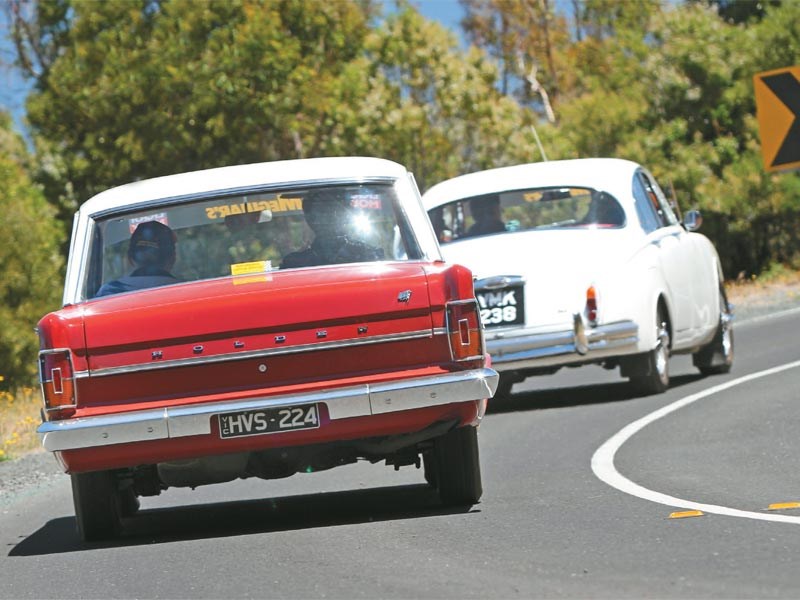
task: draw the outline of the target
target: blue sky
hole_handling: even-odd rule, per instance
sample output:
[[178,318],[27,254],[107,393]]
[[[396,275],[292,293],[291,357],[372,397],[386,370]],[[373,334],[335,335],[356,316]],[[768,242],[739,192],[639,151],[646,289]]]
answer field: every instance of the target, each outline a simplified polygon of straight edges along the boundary
[[[7,66],[13,61],[14,53],[8,39],[8,26],[5,7],[0,7],[0,108],[10,112],[14,118],[18,129],[23,130],[24,100],[30,86]],[[441,22],[445,26],[458,33],[460,29],[459,22],[463,13],[462,7],[457,0],[411,0],[412,4],[427,18]],[[395,0],[384,0],[387,10],[391,10]],[[1,5],[7,0],[0,0]]]
[[412,0],[412,4],[427,18],[437,20],[447,27],[455,31],[459,30],[459,22],[463,13],[463,9],[457,0]]

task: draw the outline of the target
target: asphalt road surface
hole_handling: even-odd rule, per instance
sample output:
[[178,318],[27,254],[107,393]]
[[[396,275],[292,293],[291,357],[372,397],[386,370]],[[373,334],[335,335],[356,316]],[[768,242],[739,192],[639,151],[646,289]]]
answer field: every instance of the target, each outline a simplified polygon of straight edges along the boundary
[[[788,311],[782,315],[736,323],[736,362],[730,375],[702,378],[686,356],[671,360],[673,382],[667,394],[636,398],[617,374],[591,366],[517,384],[512,400],[494,403],[479,432],[485,497],[471,509],[445,510],[438,506],[418,469],[362,464],[274,481],[250,480],[189,490],[170,490],[158,497],[144,499],[142,513],[127,522],[127,536],[113,543],[81,544],[76,535],[68,476],[56,475],[14,491],[0,505],[0,598],[800,598],[800,509],[790,507],[800,500],[800,346],[797,342],[800,311]],[[701,516],[670,516],[697,509]]]

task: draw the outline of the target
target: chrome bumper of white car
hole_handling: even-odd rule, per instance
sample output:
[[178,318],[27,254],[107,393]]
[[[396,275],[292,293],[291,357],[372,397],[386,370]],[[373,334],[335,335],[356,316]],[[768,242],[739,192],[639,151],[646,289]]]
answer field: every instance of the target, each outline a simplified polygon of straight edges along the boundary
[[616,351],[627,347],[633,350],[638,342],[638,325],[631,321],[623,321],[602,325],[592,328],[586,328],[579,316],[575,315],[572,329],[557,332],[521,334],[510,335],[505,332],[486,332],[486,341],[487,349],[492,358],[492,366],[500,371],[504,371],[592,361],[612,354]]
[[221,403],[217,402],[46,422],[38,428],[44,448],[49,451],[59,451],[210,434],[212,417],[224,413],[317,403],[325,403],[331,420],[368,416],[454,403],[487,399],[494,395],[499,379],[496,370],[484,368],[440,375],[374,384],[366,384],[302,394],[274,396]]

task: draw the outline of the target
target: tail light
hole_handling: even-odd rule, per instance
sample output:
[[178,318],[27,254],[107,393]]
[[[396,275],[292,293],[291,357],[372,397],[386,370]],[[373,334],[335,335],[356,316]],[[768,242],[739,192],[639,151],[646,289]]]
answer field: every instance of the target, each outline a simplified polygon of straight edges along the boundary
[[597,304],[597,295],[594,286],[590,286],[586,292],[586,303],[585,312],[588,323],[592,326],[596,326],[597,322],[598,305]]
[[484,342],[479,309],[476,299],[450,302],[447,305],[447,328],[452,358],[456,361],[479,360],[484,360]]
[[55,349],[53,350],[44,350],[39,353],[39,376],[45,410],[51,412],[76,407],[76,395],[71,355],[69,349]]

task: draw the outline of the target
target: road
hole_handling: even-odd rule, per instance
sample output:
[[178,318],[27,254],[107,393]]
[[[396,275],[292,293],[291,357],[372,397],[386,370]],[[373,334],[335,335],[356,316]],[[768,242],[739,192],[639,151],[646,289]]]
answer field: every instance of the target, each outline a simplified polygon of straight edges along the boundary
[[[173,490],[143,501],[143,512],[128,523],[128,536],[114,543],[81,544],[76,536],[68,477],[60,476],[15,494],[0,510],[0,598],[632,598],[800,598],[800,509],[767,510],[771,504],[800,501],[800,399],[798,393],[800,346],[796,342],[800,311],[736,325],[736,362],[730,375],[701,378],[685,356],[671,359],[672,387],[663,395],[635,398],[618,375],[592,366],[518,384],[512,401],[496,402],[479,430],[485,493],[482,502],[468,510],[442,510],[424,484],[421,472],[411,467],[396,472],[381,465],[362,464],[270,482],[251,480],[190,490]],[[703,516],[670,519],[670,514],[701,506]]]

